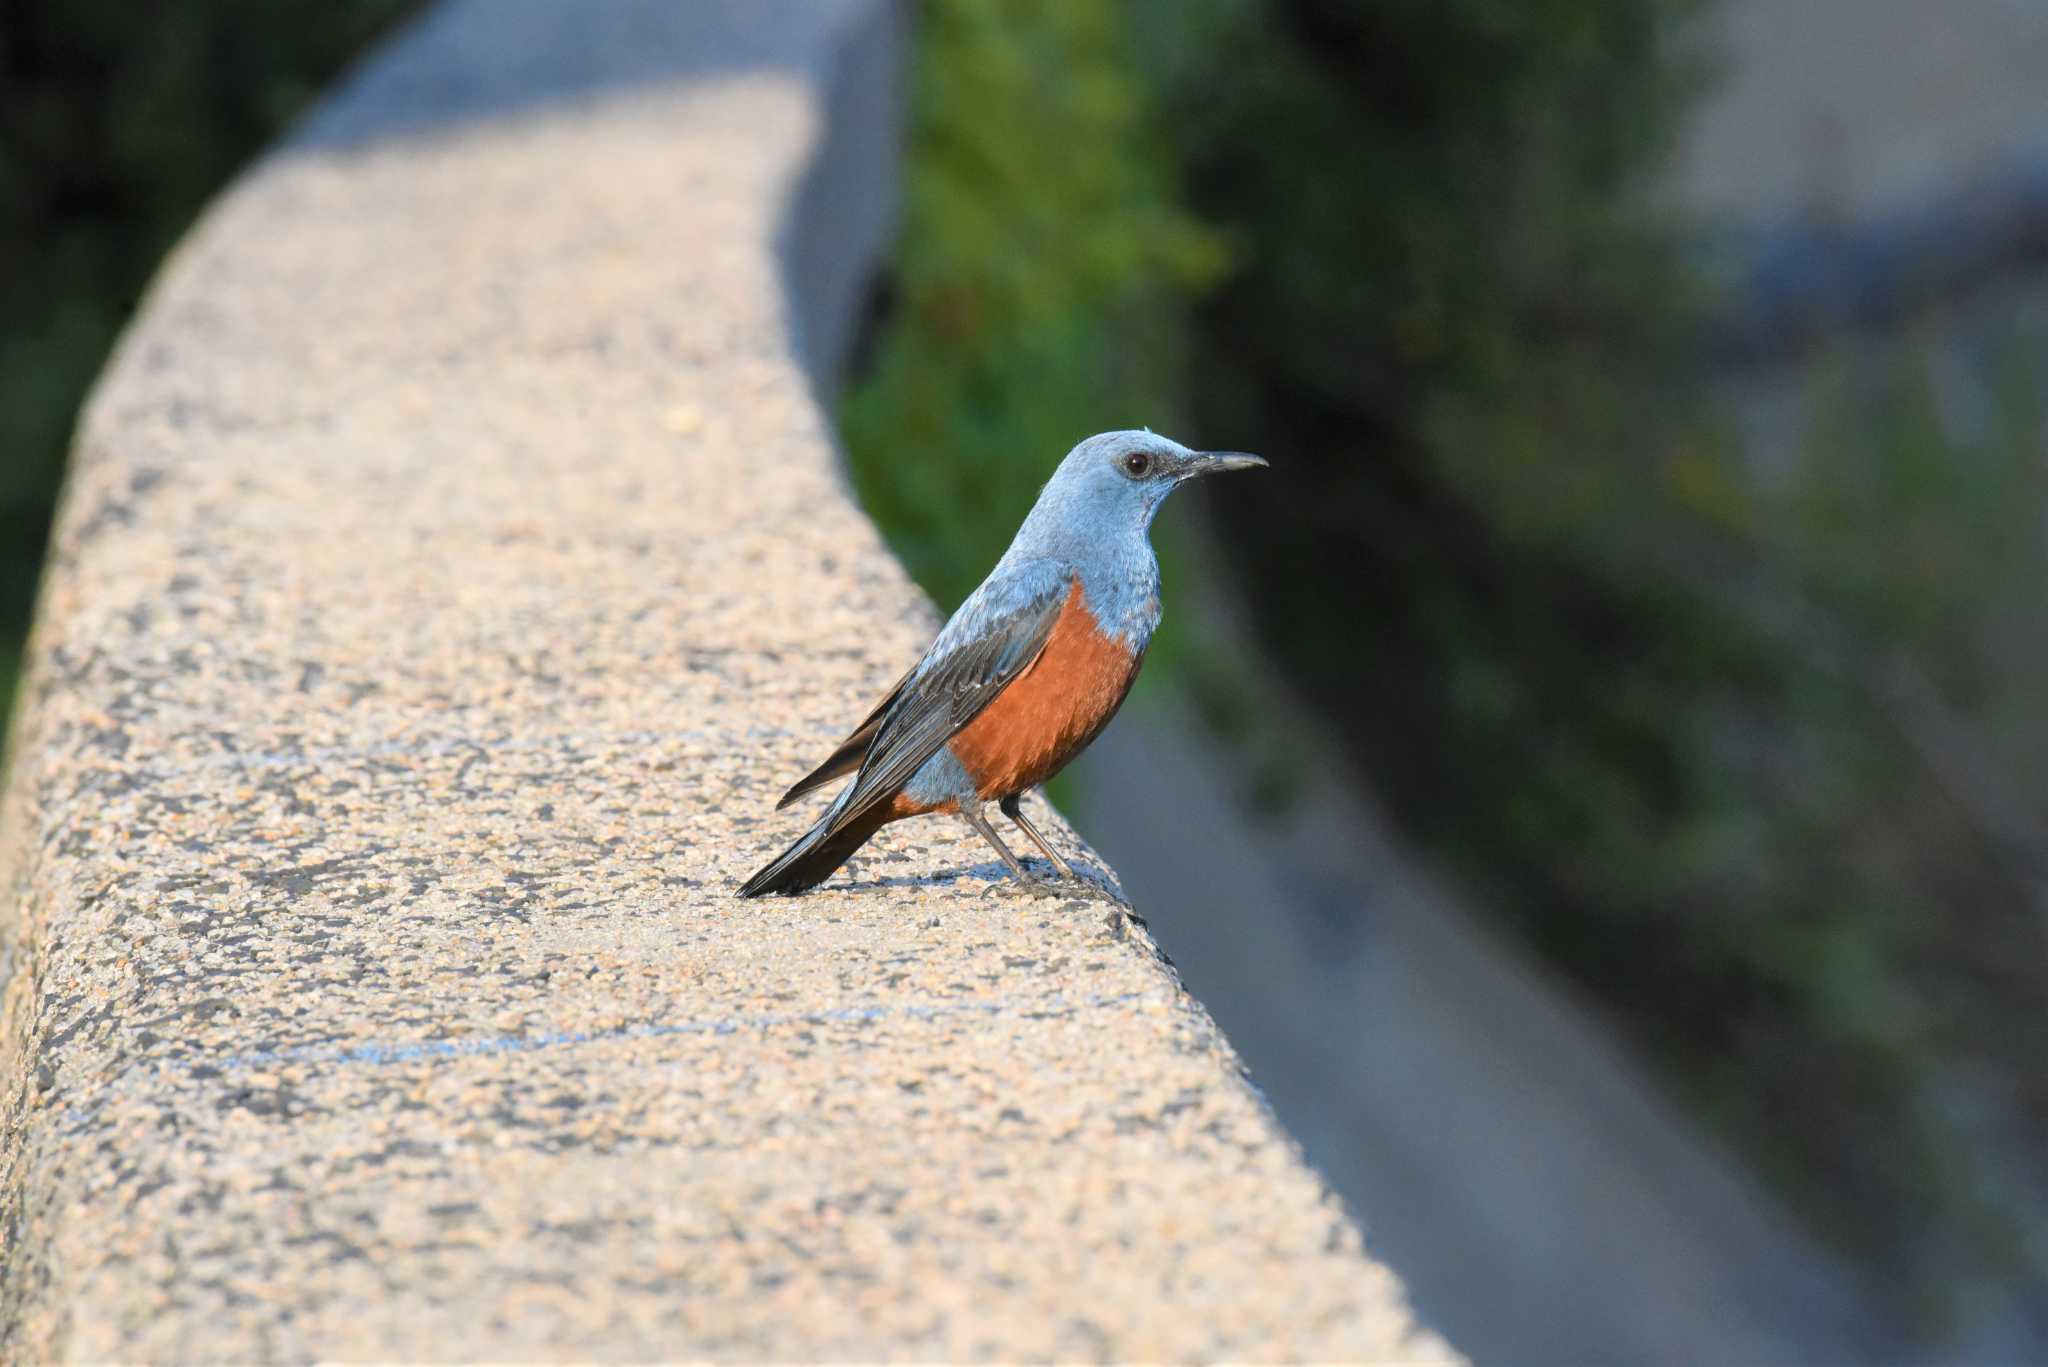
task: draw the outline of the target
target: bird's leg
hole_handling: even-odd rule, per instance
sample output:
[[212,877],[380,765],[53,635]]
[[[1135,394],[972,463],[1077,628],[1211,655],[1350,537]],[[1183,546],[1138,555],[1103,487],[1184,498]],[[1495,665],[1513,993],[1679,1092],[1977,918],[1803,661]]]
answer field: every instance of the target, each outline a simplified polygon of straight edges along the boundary
[[978,803],[971,806],[963,803],[960,808],[960,816],[992,846],[1019,881],[1028,885],[1036,881],[1001,840],[996,832],[981,813]]
[[1065,879],[1074,880],[1076,876],[1074,869],[1053,847],[1021,810],[1021,793],[1012,793],[1000,800],[999,807],[1041,851]]

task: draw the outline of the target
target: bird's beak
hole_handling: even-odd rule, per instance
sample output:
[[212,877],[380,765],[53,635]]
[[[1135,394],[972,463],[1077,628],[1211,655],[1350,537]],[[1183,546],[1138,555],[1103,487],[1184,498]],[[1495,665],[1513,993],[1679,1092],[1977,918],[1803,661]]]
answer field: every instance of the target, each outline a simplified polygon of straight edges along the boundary
[[1218,451],[1195,453],[1186,466],[1184,477],[1189,479],[1215,474],[1268,466],[1268,462],[1262,458],[1249,453]]

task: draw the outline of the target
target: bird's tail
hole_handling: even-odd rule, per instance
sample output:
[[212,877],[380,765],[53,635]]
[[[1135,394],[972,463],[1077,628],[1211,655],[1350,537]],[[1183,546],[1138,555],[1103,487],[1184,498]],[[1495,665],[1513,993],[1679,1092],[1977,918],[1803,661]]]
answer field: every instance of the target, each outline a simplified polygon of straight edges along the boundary
[[890,816],[886,802],[834,831],[831,826],[837,811],[829,810],[808,832],[769,864],[757,872],[739,889],[737,896],[751,898],[770,894],[793,895],[805,891],[825,881],[874,835]]

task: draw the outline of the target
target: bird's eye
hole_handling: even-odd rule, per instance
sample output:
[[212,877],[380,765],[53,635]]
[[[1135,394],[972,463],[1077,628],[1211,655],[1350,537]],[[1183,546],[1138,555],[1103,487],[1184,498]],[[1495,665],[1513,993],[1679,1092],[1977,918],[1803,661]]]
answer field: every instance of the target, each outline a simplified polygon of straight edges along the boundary
[[1152,469],[1152,457],[1148,453],[1140,451],[1127,454],[1122,460],[1122,469],[1130,478],[1142,478]]

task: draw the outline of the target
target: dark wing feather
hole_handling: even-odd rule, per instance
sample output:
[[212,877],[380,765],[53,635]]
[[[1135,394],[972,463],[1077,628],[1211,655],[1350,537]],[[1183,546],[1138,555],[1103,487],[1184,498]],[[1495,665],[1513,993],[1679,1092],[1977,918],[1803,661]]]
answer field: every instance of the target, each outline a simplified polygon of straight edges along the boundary
[[1042,562],[1007,585],[1000,603],[970,604],[940,636],[927,657],[883,715],[855,781],[834,805],[830,823],[834,830],[857,819],[875,805],[894,796],[933,755],[1037,659],[1058,620],[1071,587],[1070,575]]
[[776,810],[781,810],[816,789],[858,768],[879,729],[884,714],[892,707],[915,672],[914,665],[888,692],[871,712],[820,765],[795,783],[778,801]]

